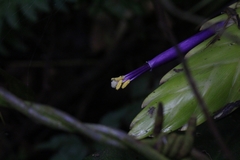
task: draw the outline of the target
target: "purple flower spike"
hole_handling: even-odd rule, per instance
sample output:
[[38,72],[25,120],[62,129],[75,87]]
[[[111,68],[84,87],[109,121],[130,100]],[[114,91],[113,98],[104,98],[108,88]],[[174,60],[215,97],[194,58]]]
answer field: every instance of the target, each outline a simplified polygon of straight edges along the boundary
[[[225,21],[221,21],[223,22],[219,22],[212,26],[206,29],[201,31],[193,36],[185,40],[178,44],[178,48],[180,49],[181,53],[185,55],[187,53],[196,46],[205,40],[212,36],[218,31],[224,27]],[[178,57],[178,54],[176,50],[176,47],[171,47],[171,48],[163,52],[157,56],[152,59],[153,60],[147,61],[147,62],[151,68],[155,68],[155,67],[170,61]]]
[[[176,50],[176,47],[171,47],[171,48],[163,52],[155,57],[151,60],[147,61],[147,63],[142,66],[123,76],[118,77],[116,78],[112,78],[111,86],[117,90],[121,88],[123,89],[133,80],[145,72],[150,70],[158,66],[168,62],[178,57],[178,54]],[[187,53],[196,46],[205,40],[212,36],[217,32],[221,30],[225,25],[226,21],[221,21],[204,30],[203,30],[191,37],[186,40],[185,40],[178,44],[178,48],[180,49],[181,53],[185,55]],[[228,24],[229,25],[230,21]]]

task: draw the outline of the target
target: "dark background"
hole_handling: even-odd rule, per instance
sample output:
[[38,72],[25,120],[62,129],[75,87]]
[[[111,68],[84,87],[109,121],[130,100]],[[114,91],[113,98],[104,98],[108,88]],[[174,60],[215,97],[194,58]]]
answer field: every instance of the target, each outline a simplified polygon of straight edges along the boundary
[[[157,15],[151,1],[145,0],[61,0],[57,1],[37,0],[29,0],[18,2],[11,0],[1,0],[0,5],[0,67],[9,74],[18,79],[33,91],[25,95],[25,91],[15,93],[21,98],[52,106],[68,113],[82,122],[95,123],[100,123],[119,128],[127,132],[131,121],[140,110],[141,103],[148,94],[157,87],[160,79],[170,68],[177,64],[176,60],[143,75],[132,82],[126,89],[117,91],[110,87],[110,79],[127,73],[139,67],[147,61],[171,46],[167,38],[160,29],[158,25]],[[92,153],[79,136],[46,127],[11,109],[0,108],[5,123],[0,122],[0,160],[10,160],[53,159],[61,155],[67,155],[69,159],[78,159]],[[212,1],[202,7],[197,4],[201,1],[183,0],[172,1],[180,10],[191,11],[198,5],[199,9],[192,13],[207,19],[220,14],[223,8],[231,2],[226,0]],[[178,41],[184,40],[198,31],[201,21],[197,24],[183,19],[168,12],[168,16],[172,26],[172,30]],[[224,120],[227,125],[220,123],[223,131],[234,129],[233,133],[238,133],[240,125],[236,126],[238,121],[238,111]],[[200,127],[199,135],[201,140],[196,145],[212,157],[216,156],[219,150],[211,151],[202,141],[212,139],[206,131]],[[82,156],[69,158],[71,147],[81,150]],[[1,78],[1,86],[9,89],[9,84]],[[74,138],[81,140],[82,146],[78,147]],[[240,148],[235,146],[234,150]],[[234,139],[230,139],[231,144]]]

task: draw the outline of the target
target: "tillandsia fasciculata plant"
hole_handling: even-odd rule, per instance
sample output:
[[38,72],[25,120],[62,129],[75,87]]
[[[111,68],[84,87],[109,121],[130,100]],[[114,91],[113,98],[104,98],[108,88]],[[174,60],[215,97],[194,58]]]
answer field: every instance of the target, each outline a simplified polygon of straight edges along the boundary
[[[216,118],[222,117],[232,112],[239,105],[240,95],[239,91],[240,85],[240,48],[239,44],[240,36],[240,32],[238,26],[239,19],[238,14],[240,10],[237,5],[236,15],[226,12],[228,14],[221,15],[205,23],[200,32],[177,45],[182,54],[186,54],[187,61],[193,77],[196,82],[198,89],[206,104],[207,104],[209,113]],[[144,138],[153,134],[153,127],[155,114],[158,103],[163,103],[164,107],[164,119],[162,131],[168,133],[181,128],[184,129],[184,126],[192,115],[197,116],[197,126],[205,121],[205,117],[197,103],[183,72],[183,66],[180,64],[164,76],[160,82],[160,86],[154,91],[143,101],[142,106],[143,110],[132,121],[129,134],[139,139]],[[112,78],[112,87],[117,89],[126,87],[129,83],[131,81],[146,71],[150,70],[177,57],[178,55],[174,46],[149,61],[143,66],[123,76],[116,78]],[[229,7],[236,7],[236,5],[233,5]]]

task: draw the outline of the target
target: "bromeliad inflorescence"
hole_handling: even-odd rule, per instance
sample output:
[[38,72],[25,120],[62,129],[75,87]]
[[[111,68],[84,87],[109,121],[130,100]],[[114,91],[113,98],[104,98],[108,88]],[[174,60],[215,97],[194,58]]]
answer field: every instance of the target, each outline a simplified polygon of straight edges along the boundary
[[[214,18],[203,24],[201,31],[184,41],[160,54],[139,68],[123,76],[116,78],[112,78],[112,87],[117,89],[124,88],[134,79],[143,73],[172,60],[178,57],[178,49],[187,59],[189,68],[198,90],[204,101],[211,116],[215,118],[221,118],[226,115],[229,114],[239,106],[240,96],[239,87],[240,89],[240,51],[239,42],[240,34],[238,24],[239,21],[240,5],[238,5],[235,14],[221,15]],[[184,127],[191,116],[195,114],[197,121],[197,125],[203,123],[206,119],[200,108],[198,103],[195,98],[183,72],[177,72],[182,70],[182,65],[180,64],[164,76],[160,81],[161,85],[146,97],[142,104],[143,109],[133,120],[130,126],[130,130],[128,134],[138,139],[140,139],[154,135],[153,129],[156,113],[156,109],[159,103],[164,104],[164,119],[162,127],[162,133],[169,133],[179,129],[184,130]],[[210,39],[211,36],[215,36],[214,37]],[[231,25],[236,23],[237,25]]]
[[[151,60],[148,61],[142,66],[125,75],[114,78],[111,78],[112,82],[111,83],[112,88],[116,88],[116,90],[120,89],[120,88],[124,89],[130,82],[142,74],[154,68],[170,61],[178,57],[178,52],[177,54],[176,46],[174,46],[158,55]],[[222,21],[215,24],[214,24],[206,29],[203,30],[191,37],[179,43],[177,47],[180,49],[181,53],[185,55],[187,53],[196,46],[202,42],[215,34],[223,28],[223,27],[231,25],[235,21],[232,20],[228,21]]]

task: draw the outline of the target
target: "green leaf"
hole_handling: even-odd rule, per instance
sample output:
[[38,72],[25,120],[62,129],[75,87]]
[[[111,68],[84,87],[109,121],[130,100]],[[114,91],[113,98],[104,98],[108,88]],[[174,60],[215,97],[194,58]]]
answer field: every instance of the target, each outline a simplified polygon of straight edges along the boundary
[[[219,41],[212,45],[206,48],[205,46],[209,43],[209,40],[202,43],[193,55],[188,58],[188,64],[198,88],[208,107],[209,111],[212,115],[229,103],[234,102],[240,99],[240,95],[239,91],[240,87],[240,47],[230,39],[227,38],[223,35]],[[168,133],[178,129],[185,125],[190,117],[193,113],[197,118],[197,124],[202,124],[205,120],[205,118],[191,90],[183,72],[181,71],[182,67],[181,64],[174,69],[178,69],[178,72],[168,74],[164,79],[166,82],[161,85],[144,100],[142,107],[145,107],[135,118],[132,122],[129,134],[134,136],[137,138],[143,138],[152,134],[155,113],[150,111],[158,106],[158,103],[162,102],[164,106],[164,122],[162,131]],[[227,33],[235,36],[240,37],[240,32],[236,25],[233,25],[226,30]]]

